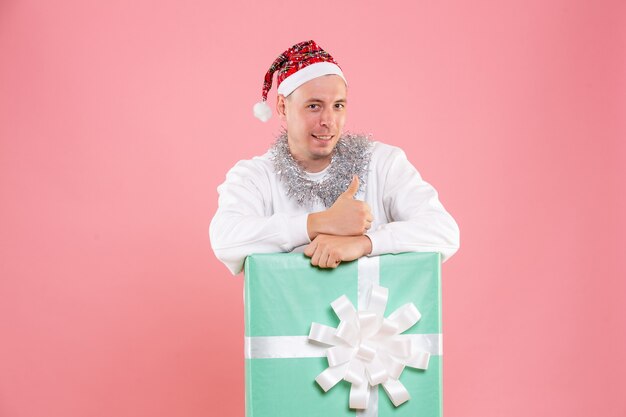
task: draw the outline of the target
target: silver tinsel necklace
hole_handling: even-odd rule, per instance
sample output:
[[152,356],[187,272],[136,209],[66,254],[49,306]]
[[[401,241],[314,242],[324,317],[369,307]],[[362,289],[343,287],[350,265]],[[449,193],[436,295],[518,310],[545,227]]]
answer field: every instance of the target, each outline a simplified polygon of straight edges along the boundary
[[299,206],[311,207],[317,202],[322,202],[326,208],[330,207],[340,195],[347,189],[354,175],[358,175],[360,184],[359,191],[365,188],[367,177],[367,170],[371,155],[372,143],[367,136],[347,133],[341,136],[336,145],[325,178],[320,181],[311,180],[304,170],[292,156],[289,149],[286,131],[282,131],[270,149],[275,171],[279,178],[286,188],[288,197],[295,199]]

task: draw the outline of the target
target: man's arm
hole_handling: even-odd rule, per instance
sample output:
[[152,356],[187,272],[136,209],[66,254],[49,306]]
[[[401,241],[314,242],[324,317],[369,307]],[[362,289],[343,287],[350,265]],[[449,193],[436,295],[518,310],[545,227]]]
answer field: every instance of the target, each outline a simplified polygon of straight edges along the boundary
[[217,258],[224,263],[233,274],[238,274],[242,269],[246,256],[255,253],[269,253],[288,252],[299,246],[309,243],[319,235],[324,234],[360,236],[371,227],[372,216],[366,203],[352,198],[359,188],[358,177],[355,177],[348,188],[329,209],[321,212],[295,214],[276,213],[269,215],[266,211],[264,202],[271,197],[269,181],[266,173],[252,161],[240,161],[228,172],[225,182],[218,187],[219,199],[217,212],[211,222],[209,233],[211,244]]
[[[369,256],[407,252],[438,252],[442,254],[442,262],[450,258],[459,249],[459,229],[457,224],[439,201],[436,190],[421,178],[420,174],[407,159],[405,153],[399,148],[383,145],[385,147],[378,156],[375,172],[370,172],[369,184],[375,181],[382,199],[385,214],[390,223],[380,225],[376,230],[366,232],[363,237],[369,238],[369,246],[363,245],[363,239],[336,239],[331,236],[321,235],[310,243],[305,250],[305,254],[311,258],[311,264],[323,267],[333,268],[338,265],[337,261],[349,261],[365,255]],[[321,242],[315,242],[321,238]]]
[[376,230],[370,231],[366,234],[372,240],[372,251],[370,255],[407,252],[426,252],[431,251],[442,253],[442,263],[450,258],[459,248],[460,241],[458,225],[439,201],[437,191],[429,184],[422,179],[419,173],[407,159],[405,154],[400,148],[390,147],[390,151],[378,172],[385,212],[390,222],[379,226]]
[[291,215],[283,213],[266,214],[264,201],[270,197],[270,187],[267,174],[252,161],[239,161],[227,174],[225,182],[218,187],[219,198],[217,211],[210,224],[209,232],[212,247],[217,258],[224,263],[233,274],[237,274],[242,270],[245,258],[252,253],[267,253],[286,252],[310,242],[307,230],[307,221],[308,213]]

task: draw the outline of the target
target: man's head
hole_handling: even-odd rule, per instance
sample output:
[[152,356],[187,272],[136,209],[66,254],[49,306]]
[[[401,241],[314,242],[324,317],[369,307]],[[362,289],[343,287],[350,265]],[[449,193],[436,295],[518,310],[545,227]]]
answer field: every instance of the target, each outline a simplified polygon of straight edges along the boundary
[[265,75],[261,101],[254,106],[254,115],[262,121],[267,121],[271,116],[271,110],[266,102],[268,93],[271,88],[274,73],[277,74],[278,97],[276,109],[280,117],[287,125],[287,131],[290,150],[295,159],[302,163],[308,171],[315,172],[324,169],[330,161],[332,151],[340,136],[345,122],[347,83],[342,71],[332,56],[317,45],[313,40],[295,44],[276,58]]
[[294,158],[302,164],[307,171],[316,172],[325,168],[330,162],[333,150],[342,133],[346,118],[347,92],[347,87],[344,79],[337,75],[324,75],[308,81],[297,88],[287,96],[278,94],[276,109],[279,116],[286,123],[289,147]]

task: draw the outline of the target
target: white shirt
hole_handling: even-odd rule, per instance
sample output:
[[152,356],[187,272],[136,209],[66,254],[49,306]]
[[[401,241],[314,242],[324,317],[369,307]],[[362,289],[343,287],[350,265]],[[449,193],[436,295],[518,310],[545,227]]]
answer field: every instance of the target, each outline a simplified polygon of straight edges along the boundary
[[[246,256],[255,253],[267,253],[301,251],[310,241],[307,229],[307,214],[327,209],[320,203],[311,209],[299,206],[294,200],[287,197],[286,190],[274,171],[270,151],[264,155],[240,161],[227,173],[225,182],[218,187],[219,198],[217,211],[211,222],[209,232],[212,247],[218,259],[224,263],[233,274],[240,273]],[[370,231],[366,234],[372,242],[372,251],[369,256],[407,252],[441,252],[444,263],[459,249],[459,229],[456,222],[439,201],[437,191],[421,178],[420,174],[407,159],[405,153],[399,148],[379,142],[373,142],[372,154],[367,173],[366,187],[356,195],[357,199],[365,201],[370,207],[374,219]],[[319,173],[307,173],[312,180],[322,180],[327,173],[327,168]]]

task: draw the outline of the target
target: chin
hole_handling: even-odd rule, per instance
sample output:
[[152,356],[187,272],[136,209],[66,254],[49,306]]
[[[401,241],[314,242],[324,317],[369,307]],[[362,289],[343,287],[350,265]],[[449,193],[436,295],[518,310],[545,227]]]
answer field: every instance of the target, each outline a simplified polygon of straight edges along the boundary
[[327,149],[321,150],[320,149],[312,150],[310,153],[313,159],[322,159],[327,158],[331,155],[334,148],[334,146]]

